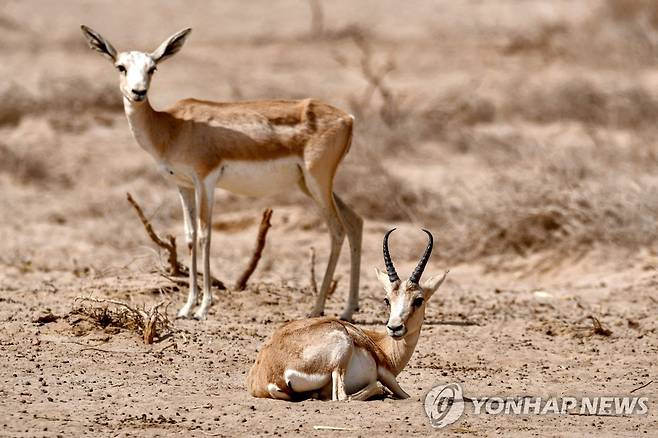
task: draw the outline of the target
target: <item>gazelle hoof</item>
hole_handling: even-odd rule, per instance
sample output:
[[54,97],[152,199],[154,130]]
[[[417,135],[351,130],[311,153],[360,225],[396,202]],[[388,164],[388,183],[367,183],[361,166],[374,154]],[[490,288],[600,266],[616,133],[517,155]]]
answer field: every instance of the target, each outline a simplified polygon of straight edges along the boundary
[[205,320],[207,317],[207,312],[205,312],[197,311],[194,315],[194,319],[200,321]]
[[346,310],[341,314],[340,319],[341,320],[348,322],[354,322],[353,315],[354,311],[348,311]]
[[176,318],[179,319],[187,319],[190,317],[191,307],[185,306],[182,308],[181,308],[177,314]]

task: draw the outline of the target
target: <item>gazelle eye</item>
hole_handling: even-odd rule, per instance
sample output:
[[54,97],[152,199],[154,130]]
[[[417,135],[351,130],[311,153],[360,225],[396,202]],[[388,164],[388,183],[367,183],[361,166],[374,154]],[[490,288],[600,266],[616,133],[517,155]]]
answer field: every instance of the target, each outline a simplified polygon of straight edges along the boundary
[[424,299],[421,297],[417,297],[419,298],[414,299],[413,304],[414,307],[419,307],[423,305]]
[[388,298],[384,298],[383,303],[384,301],[384,304],[388,307],[390,307],[390,302]]
[[147,71],[149,75],[151,75],[156,71],[156,67],[155,66],[148,69],[150,70]]
[[118,71],[124,74],[126,73],[126,69],[125,66],[121,65],[119,65],[116,67]]

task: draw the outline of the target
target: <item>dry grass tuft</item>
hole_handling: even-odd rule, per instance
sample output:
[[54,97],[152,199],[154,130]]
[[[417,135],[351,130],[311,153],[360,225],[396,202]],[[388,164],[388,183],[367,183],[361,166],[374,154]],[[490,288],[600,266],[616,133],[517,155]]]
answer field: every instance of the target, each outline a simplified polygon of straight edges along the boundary
[[110,124],[112,120],[105,115],[109,113],[122,111],[122,101],[115,86],[104,84],[97,84],[84,77],[76,77],[62,78],[45,78],[40,84],[36,94],[32,94],[16,83],[6,83],[0,89],[0,125],[16,125],[25,117],[30,115],[47,117],[53,127],[61,131],[74,132],[80,132],[95,124]]
[[[145,344],[151,344],[155,341],[160,341],[172,334],[173,325],[167,316],[168,303],[163,301],[148,309],[144,306],[134,307],[122,301],[98,299],[87,297],[77,297],[76,301],[90,302],[101,305],[83,305],[75,309],[72,313],[86,317],[93,325],[104,329],[110,327],[129,330],[138,333],[143,340]],[[160,314],[159,307],[165,306],[164,312]]]
[[350,204],[355,206],[361,214],[368,218],[391,221],[407,221],[414,220],[415,215],[413,206],[420,204],[425,192],[412,189],[403,179],[391,173],[385,165],[380,155],[372,151],[368,146],[361,144],[350,153],[355,156],[342,167],[336,182],[336,192],[345,195]]
[[658,3],[654,0],[608,0],[604,3],[603,12],[607,18],[619,23],[629,25],[646,26],[658,31]]

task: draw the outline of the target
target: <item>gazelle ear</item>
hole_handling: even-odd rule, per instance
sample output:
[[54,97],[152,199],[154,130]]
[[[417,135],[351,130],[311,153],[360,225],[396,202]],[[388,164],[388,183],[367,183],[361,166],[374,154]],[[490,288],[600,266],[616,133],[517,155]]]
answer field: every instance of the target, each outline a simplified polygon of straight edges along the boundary
[[436,275],[429,278],[421,282],[421,286],[423,290],[427,296],[425,297],[427,298],[431,297],[434,292],[441,286],[450,270],[448,270],[442,275]]
[[112,46],[110,42],[108,41],[98,33],[85,25],[81,25],[82,32],[86,39],[89,44],[90,48],[100,53],[114,62],[116,61],[117,53],[116,49]]
[[187,37],[190,33],[192,29],[188,28],[183,30],[182,30],[171,36],[160,45],[155,51],[151,53],[151,56],[154,60],[157,63],[166,59],[172,56],[178,52],[182,47]]
[[381,271],[377,268],[375,268],[375,271],[377,278],[387,293],[392,291],[392,285],[389,279],[388,274]]

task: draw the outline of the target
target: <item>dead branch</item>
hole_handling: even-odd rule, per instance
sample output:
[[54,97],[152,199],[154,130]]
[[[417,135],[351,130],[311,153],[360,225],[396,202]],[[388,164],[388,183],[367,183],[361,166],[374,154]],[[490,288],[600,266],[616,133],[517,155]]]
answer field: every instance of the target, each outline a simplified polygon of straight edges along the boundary
[[88,348],[83,348],[78,351],[95,351],[107,353],[122,354],[135,354],[142,353],[137,351],[117,350],[112,350],[104,349],[93,347],[86,347]]
[[331,297],[334,293],[337,287],[339,280],[340,282],[341,277],[337,277],[333,279],[332,279],[327,293],[327,297]]
[[316,255],[314,247],[310,247],[310,284],[311,290],[314,296],[318,296],[318,288],[315,273],[315,261]]
[[[162,313],[159,312],[159,308],[164,305],[169,306],[168,301],[161,301],[147,311],[144,307],[140,309],[121,301],[109,299],[101,299],[90,297],[76,297],[74,301],[78,300],[104,304],[112,304],[124,310],[111,313],[106,308],[101,310],[101,316],[106,319],[107,324],[113,324],[123,328],[129,328],[134,330],[141,334],[145,344],[152,344],[156,336],[162,339],[162,332],[167,331],[171,331],[172,325],[166,315],[166,310]],[[87,309],[84,308],[79,311],[94,320],[98,319],[99,312],[97,308]]]
[[654,382],[655,381],[651,380],[645,384],[630,391],[630,393],[633,393],[637,391],[645,388]]
[[244,290],[249,279],[255,270],[262,255],[262,253],[266,243],[266,238],[268,231],[271,226],[270,220],[273,212],[269,207],[263,212],[256,242],[256,246],[248,265],[240,276],[235,286],[235,290]]
[[[168,242],[159,237],[155,232],[150,222],[146,217],[140,205],[134,199],[129,192],[127,195],[127,200],[135,209],[140,220],[144,226],[147,234],[154,243],[161,248],[167,251],[169,268],[166,270],[169,275],[164,277],[176,284],[189,286],[188,281],[177,280],[171,277],[184,277],[189,275],[189,270],[178,261],[177,255],[176,238],[169,234],[165,235]],[[225,290],[226,288],[223,282],[215,277],[211,275],[211,285],[219,290]]]
[[593,316],[589,316],[589,317],[593,322],[592,334],[597,334],[603,336],[607,336],[605,337],[612,335],[612,330],[603,327],[599,320],[595,317]]
[[175,237],[169,234],[165,236],[168,241],[166,241],[160,238],[155,232],[150,222],[146,217],[141,207],[133,198],[130,193],[126,193],[127,200],[134,208],[145,229],[147,234],[154,243],[168,252],[169,273],[174,276],[181,276],[185,268],[178,262],[177,255],[177,250]]
[[[316,255],[314,246],[310,248],[310,273],[309,278],[311,291],[316,297],[318,294],[318,289],[315,272],[315,261]],[[337,287],[340,277],[332,279],[327,293],[327,297],[331,297],[335,291]]]

